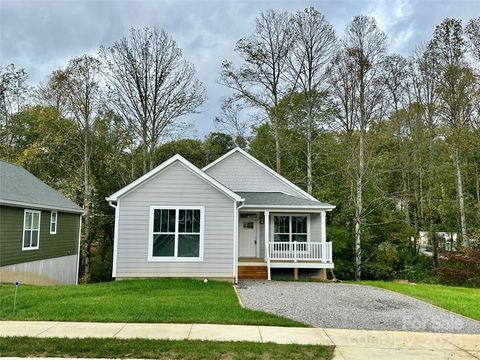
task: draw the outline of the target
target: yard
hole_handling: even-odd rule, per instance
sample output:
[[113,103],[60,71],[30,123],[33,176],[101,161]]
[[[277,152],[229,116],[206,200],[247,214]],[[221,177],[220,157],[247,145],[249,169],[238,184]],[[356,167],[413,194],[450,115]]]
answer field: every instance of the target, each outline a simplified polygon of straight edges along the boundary
[[75,339],[15,337],[11,338],[0,338],[0,356],[5,357],[39,357],[69,357],[104,358],[197,359],[307,359],[330,360],[333,355],[333,347],[329,346],[307,345],[284,345],[269,343],[237,342],[182,341],[132,339],[128,340],[110,339]]
[[17,308],[14,315],[13,310],[14,284],[0,284],[0,320],[47,320],[70,321],[183,323],[205,323],[292,326],[307,326],[301,323],[264,312],[245,309],[240,306],[231,283],[216,281],[203,282],[199,280],[187,279],[164,279],[160,280],[133,280],[72,286],[38,286],[20,285],[18,289]]
[[422,300],[437,306],[462,315],[476,320],[480,321],[480,289],[424,284],[407,284],[391,282],[375,281],[362,281],[360,284],[370,285],[397,292]]

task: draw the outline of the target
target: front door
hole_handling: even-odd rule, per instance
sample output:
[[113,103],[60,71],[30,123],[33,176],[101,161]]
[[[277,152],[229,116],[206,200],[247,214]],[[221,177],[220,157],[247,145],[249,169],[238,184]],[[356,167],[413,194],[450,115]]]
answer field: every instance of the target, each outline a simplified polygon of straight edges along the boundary
[[257,241],[257,219],[249,218],[241,218],[239,226],[239,257],[256,257]]

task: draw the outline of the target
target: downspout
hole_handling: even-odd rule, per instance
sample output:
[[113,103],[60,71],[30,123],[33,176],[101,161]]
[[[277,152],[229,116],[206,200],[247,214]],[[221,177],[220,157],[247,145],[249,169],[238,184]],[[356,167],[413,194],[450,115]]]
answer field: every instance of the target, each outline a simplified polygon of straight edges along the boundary
[[109,205],[115,209],[115,216],[114,229],[113,250],[112,272],[112,277],[116,279],[117,263],[117,259],[118,229],[119,224],[118,221],[118,203],[114,204],[112,200],[109,199],[111,198],[106,198],[107,202],[108,201]]

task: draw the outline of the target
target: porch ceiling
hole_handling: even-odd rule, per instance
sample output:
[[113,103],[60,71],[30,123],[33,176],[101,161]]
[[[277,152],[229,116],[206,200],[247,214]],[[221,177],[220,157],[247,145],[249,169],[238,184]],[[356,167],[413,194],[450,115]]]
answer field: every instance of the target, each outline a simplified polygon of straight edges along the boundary
[[288,207],[293,206],[300,206],[320,208],[334,208],[334,206],[330,204],[318,201],[311,200],[294,196],[279,192],[235,192],[240,196],[245,199],[244,205],[249,206],[259,206],[257,207],[266,206],[284,206]]

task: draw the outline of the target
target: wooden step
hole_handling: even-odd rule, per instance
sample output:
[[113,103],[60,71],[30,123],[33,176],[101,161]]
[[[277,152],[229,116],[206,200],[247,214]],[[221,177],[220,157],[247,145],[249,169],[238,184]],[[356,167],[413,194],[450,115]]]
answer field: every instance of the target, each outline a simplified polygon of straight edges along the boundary
[[238,278],[241,279],[255,279],[264,280],[268,278],[267,267],[265,266],[239,266],[238,269]]

